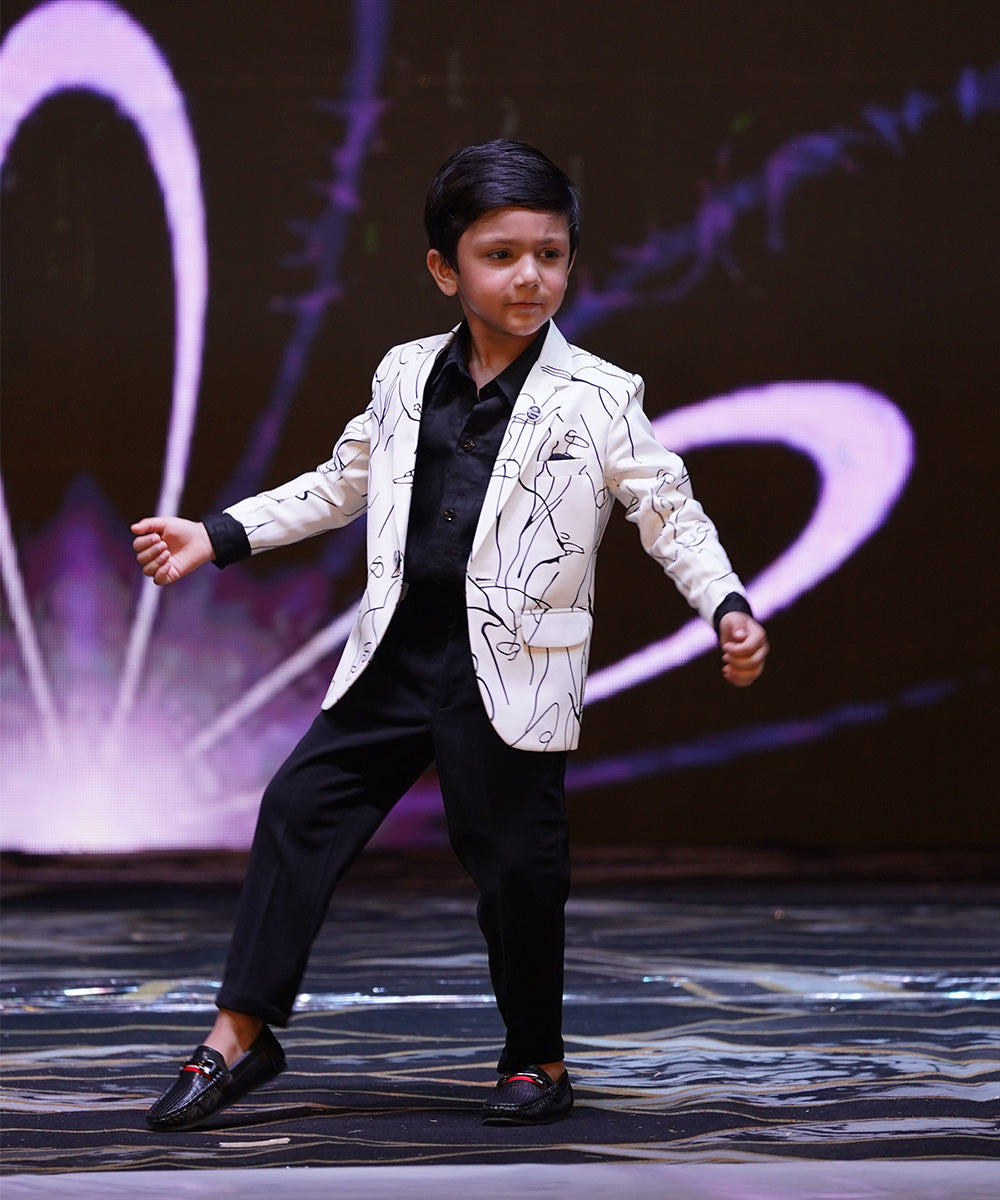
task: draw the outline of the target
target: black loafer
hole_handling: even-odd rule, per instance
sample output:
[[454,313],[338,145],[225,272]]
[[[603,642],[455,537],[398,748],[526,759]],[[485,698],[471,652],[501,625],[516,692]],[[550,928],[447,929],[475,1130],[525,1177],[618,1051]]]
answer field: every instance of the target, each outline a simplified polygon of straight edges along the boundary
[[573,1095],[568,1073],[564,1073],[556,1082],[538,1067],[531,1066],[524,1070],[507,1074],[500,1079],[491,1098],[484,1105],[483,1118],[484,1124],[495,1125],[510,1124],[519,1125],[552,1123],[568,1116],[573,1106]]
[[150,1129],[157,1131],[176,1131],[190,1128],[279,1074],[285,1069],[286,1061],[280,1045],[268,1026],[264,1025],[252,1046],[228,1069],[221,1053],[205,1045],[199,1046],[181,1068],[178,1078],[147,1111],[146,1122]]

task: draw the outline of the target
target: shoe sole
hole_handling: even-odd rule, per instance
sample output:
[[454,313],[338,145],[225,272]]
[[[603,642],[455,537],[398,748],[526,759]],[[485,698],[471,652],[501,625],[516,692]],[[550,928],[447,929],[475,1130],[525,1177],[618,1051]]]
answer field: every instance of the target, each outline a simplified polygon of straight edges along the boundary
[[494,1116],[484,1117],[482,1123],[491,1126],[518,1126],[522,1127],[535,1125],[536,1126],[554,1124],[569,1117],[571,1112],[567,1112],[538,1118],[530,1118],[507,1116]]

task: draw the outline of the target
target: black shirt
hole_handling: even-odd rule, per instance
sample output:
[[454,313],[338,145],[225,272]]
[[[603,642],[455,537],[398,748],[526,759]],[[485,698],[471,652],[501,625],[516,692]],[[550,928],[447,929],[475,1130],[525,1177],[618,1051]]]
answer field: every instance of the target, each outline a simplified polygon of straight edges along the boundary
[[469,330],[464,322],[449,345],[439,355],[424,390],[404,562],[404,578],[407,583],[428,582],[462,584],[484,498],[514,403],[540,353],[548,330],[547,321],[528,347],[506,368],[479,391],[468,370]]

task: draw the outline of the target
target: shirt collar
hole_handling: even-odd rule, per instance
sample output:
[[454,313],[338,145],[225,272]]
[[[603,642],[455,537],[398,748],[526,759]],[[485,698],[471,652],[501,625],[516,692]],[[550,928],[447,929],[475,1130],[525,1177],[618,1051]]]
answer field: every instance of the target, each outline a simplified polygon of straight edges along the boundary
[[[547,320],[524,351],[497,376],[484,386],[497,385],[508,403],[512,406],[523,388],[529,374],[539,357],[551,322]],[[435,375],[452,366],[468,377],[469,328],[467,321],[463,321],[439,362]]]

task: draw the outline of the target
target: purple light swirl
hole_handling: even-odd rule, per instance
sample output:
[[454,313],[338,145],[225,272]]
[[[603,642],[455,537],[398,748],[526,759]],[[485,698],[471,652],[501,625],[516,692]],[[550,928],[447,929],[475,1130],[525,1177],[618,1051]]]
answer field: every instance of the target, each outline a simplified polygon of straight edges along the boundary
[[[160,51],[144,30],[119,8],[99,0],[55,0],[33,10],[9,31],[0,48],[0,73],[4,82],[0,104],[0,165],[4,162],[21,122],[50,96],[72,89],[88,90],[112,100],[140,131],[163,196],[170,235],[175,286],[175,342],[172,405],[157,513],[176,513],[184,485],[199,386],[207,286],[207,252],[198,158],[181,94]],[[4,580],[32,688],[51,743],[57,716],[24,596],[4,495],[0,489],[0,550]],[[158,588],[144,586],[130,634],[111,731],[118,731],[133,703],[158,604]]]
[[[815,508],[801,536],[747,587],[756,615],[763,620],[787,606],[835,569],[881,526],[909,476],[913,460],[913,436],[905,417],[889,400],[857,384],[833,382],[785,382],[744,390],[672,412],[652,422],[659,439],[681,454],[692,447],[757,441],[784,444],[811,457],[822,482]],[[591,704],[678,666],[715,646],[715,634],[703,620],[692,620],[671,636],[590,675],[585,699]]]

